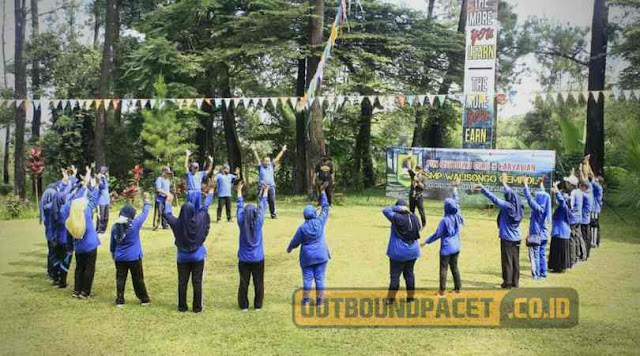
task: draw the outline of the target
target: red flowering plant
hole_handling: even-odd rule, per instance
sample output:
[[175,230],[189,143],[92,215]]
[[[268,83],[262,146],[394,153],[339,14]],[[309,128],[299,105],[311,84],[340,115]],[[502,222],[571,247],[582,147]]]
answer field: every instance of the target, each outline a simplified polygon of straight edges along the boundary
[[132,175],[133,175],[128,187],[124,189],[121,195],[128,203],[132,203],[139,194],[140,191],[139,186],[139,182],[141,178],[143,173],[143,169],[140,165],[136,165],[131,171]]
[[[45,163],[42,154],[42,149],[36,146],[31,148],[28,153],[28,158],[25,164],[27,168],[29,174],[34,182],[37,182],[38,178],[41,176],[44,171],[45,167]],[[37,205],[39,198],[38,193],[37,184],[34,184],[35,188],[36,200]]]

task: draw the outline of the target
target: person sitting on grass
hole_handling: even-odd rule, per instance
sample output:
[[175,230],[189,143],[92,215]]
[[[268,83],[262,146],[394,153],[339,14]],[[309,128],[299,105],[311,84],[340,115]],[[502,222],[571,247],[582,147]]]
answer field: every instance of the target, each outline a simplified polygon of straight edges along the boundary
[[305,305],[309,304],[311,300],[310,295],[311,285],[315,280],[316,294],[316,306],[324,305],[325,274],[328,262],[330,258],[330,253],[325,238],[325,228],[329,215],[330,208],[325,191],[327,185],[326,183],[321,186],[321,213],[317,217],[315,207],[311,205],[307,205],[303,210],[304,222],[297,230],[287,248],[287,253],[301,245],[299,259],[302,270],[303,282],[303,293],[302,304]]
[[201,204],[202,192],[202,188],[201,183],[207,181],[213,169],[213,157],[209,156],[208,155],[209,165],[206,170],[202,171],[199,170],[199,163],[195,162],[189,163],[192,152],[186,149],[185,165],[187,190],[187,202],[193,204],[197,212],[199,209]]
[[503,173],[500,180],[503,186],[504,200],[499,199],[490,192],[479,183],[473,188],[480,191],[496,206],[500,209],[497,221],[499,229],[499,234],[501,250],[502,274],[503,282],[500,287],[508,289],[519,287],[519,277],[520,273],[519,264],[519,252],[521,240],[520,224],[523,218],[524,206],[517,193],[509,187],[506,181],[507,177],[506,173]]
[[551,199],[548,193],[546,193],[544,186],[544,177],[538,180],[540,190],[535,193],[535,197],[533,197],[529,189],[528,182],[528,177],[524,177],[524,194],[531,211],[529,229],[529,235],[527,239],[528,254],[531,264],[531,271],[533,279],[547,278],[547,269],[545,252],[548,239],[548,230],[547,225],[551,220]]
[[423,246],[434,242],[439,239],[441,240],[440,251],[440,263],[439,286],[438,295],[443,297],[446,289],[447,273],[448,268],[450,267],[454,282],[453,293],[459,293],[461,289],[461,280],[458,265],[458,258],[460,251],[460,231],[464,223],[464,219],[460,212],[459,199],[457,189],[460,181],[455,181],[452,194],[448,198],[444,200],[444,216],[434,234],[425,240]]
[[262,230],[265,217],[265,212],[267,205],[267,197],[268,187],[265,183],[260,191],[258,208],[252,204],[244,205],[244,200],[242,194],[242,190],[244,185],[241,180],[237,186],[237,223],[239,227],[238,269],[240,276],[240,281],[238,291],[238,305],[242,311],[247,311],[249,306],[248,297],[248,287],[252,277],[255,291],[254,306],[255,310],[261,310],[264,297],[264,258],[263,235]]
[[147,292],[144,280],[142,261],[143,254],[140,239],[140,231],[150,211],[151,203],[148,193],[144,193],[144,204],[142,213],[136,217],[136,209],[130,205],[125,205],[120,211],[118,221],[112,226],[110,249],[116,268],[116,306],[122,308],[125,302],[124,295],[125,287],[128,273],[131,272],[133,286],[135,293],[142,305],[146,305],[150,304],[150,299]]
[[420,221],[416,215],[410,211],[405,200],[399,199],[394,206],[387,207],[382,210],[383,215],[392,223],[387,250],[387,254],[390,264],[390,281],[388,293],[385,303],[390,304],[394,303],[400,282],[400,275],[403,275],[406,284],[407,294],[407,302],[413,302],[415,289],[414,266],[417,259],[420,255],[420,249],[418,241],[420,237],[419,233],[421,229]]
[[178,310],[183,313],[188,310],[186,298],[188,283],[191,276],[193,288],[193,301],[192,312],[197,313],[202,312],[202,283],[205,260],[207,251],[204,245],[209,232],[210,224],[210,218],[208,210],[212,202],[216,184],[210,179],[209,186],[204,205],[197,210],[195,204],[188,202],[182,205],[178,219],[172,215],[172,204],[174,196],[169,194],[166,201],[164,215],[173,232],[177,249],[178,291]]
[[557,206],[552,217],[552,237],[549,256],[549,269],[555,273],[562,273],[571,267],[570,240],[571,236],[571,227],[570,225],[571,213],[568,202],[570,197],[558,188],[559,182],[554,182],[552,192],[555,196]]

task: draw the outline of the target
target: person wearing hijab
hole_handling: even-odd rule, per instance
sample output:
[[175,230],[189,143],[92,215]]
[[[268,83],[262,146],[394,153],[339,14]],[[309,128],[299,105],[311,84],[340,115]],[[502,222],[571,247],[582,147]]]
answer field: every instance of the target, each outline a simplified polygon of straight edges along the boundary
[[300,246],[299,262],[302,270],[303,284],[303,293],[302,304],[308,304],[311,302],[310,293],[312,283],[315,281],[316,293],[316,306],[324,305],[325,274],[328,262],[330,258],[330,253],[325,238],[325,228],[328,220],[330,207],[325,190],[328,183],[324,183],[321,187],[321,213],[317,217],[315,207],[311,205],[307,205],[304,209],[303,214],[305,221],[300,225],[287,248],[287,253]]
[[579,181],[575,174],[573,168],[569,177],[564,177],[564,187],[570,198],[569,205],[571,214],[569,222],[571,227],[570,247],[571,267],[577,264],[583,257],[583,251],[585,251],[584,241],[582,237],[581,227],[584,195],[578,188]]
[[260,192],[258,208],[252,204],[244,205],[244,200],[242,194],[243,184],[241,180],[237,186],[237,221],[240,231],[239,235],[238,264],[240,279],[238,291],[238,305],[242,311],[247,311],[249,306],[248,296],[248,286],[252,277],[255,291],[254,303],[254,307],[257,311],[262,308],[264,296],[264,253],[262,229],[264,222],[267,203],[268,186],[264,184]]
[[146,305],[150,304],[150,299],[147,292],[144,280],[142,261],[143,254],[140,239],[140,231],[151,209],[151,204],[148,193],[144,194],[145,199],[142,213],[136,217],[136,211],[134,207],[130,205],[125,205],[120,211],[117,222],[112,226],[110,249],[116,268],[116,306],[120,308],[124,306],[125,301],[124,296],[125,287],[128,273],[131,272],[133,286],[135,293],[142,305]]
[[590,179],[593,188],[594,206],[591,222],[592,240],[592,247],[594,248],[599,247],[600,239],[600,234],[599,217],[601,213],[603,205],[603,189],[602,184],[604,180],[602,176],[593,177],[593,172],[591,172]]
[[192,202],[183,203],[178,219],[172,215],[172,203],[175,197],[169,193],[166,202],[164,216],[172,230],[174,236],[177,249],[178,293],[178,311],[187,312],[187,290],[189,279],[192,278],[193,296],[192,312],[197,313],[202,312],[202,283],[204,268],[204,264],[207,252],[204,243],[209,232],[210,220],[208,209],[212,202],[216,183],[210,181],[204,204],[198,210]]
[[528,177],[525,177],[524,184],[524,194],[531,210],[529,230],[529,236],[527,240],[528,253],[531,264],[532,277],[535,279],[546,278],[547,272],[547,267],[545,254],[548,237],[548,230],[547,225],[551,220],[551,198],[545,191],[543,178],[539,179],[540,190],[536,192],[534,197],[530,192],[528,184]]
[[73,195],[72,190],[77,182],[77,178],[73,176],[69,178],[65,173],[62,181],[57,184],[59,190],[54,197],[49,215],[52,229],[52,243],[54,247],[54,252],[52,264],[53,272],[53,277],[52,286],[62,288],[67,288],[67,275],[74,249],[72,239],[68,237],[68,232],[65,225],[67,212],[63,215],[63,209],[66,203]]
[[207,169],[203,171],[199,171],[199,162],[194,162],[190,163],[190,157],[193,152],[186,150],[185,164],[187,192],[187,202],[193,204],[196,211],[200,211],[202,192],[202,181],[206,182],[213,169],[213,157],[208,156],[209,164]]
[[230,174],[230,167],[228,164],[224,164],[222,169],[215,176],[218,197],[217,216],[216,222],[219,222],[221,218],[223,203],[226,209],[226,215],[228,223],[232,221],[231,210],[231,205],[232,185],[236,180],[240,172],[239,168],[236,168],[234,174]]
[[53,264],[55,257],[55,243],[52,219],[50,218],[51,208],[55,199],[56,194],[58,193],[57,188],[58,183],[51,183],[44,191],[40,202],[39,211],[39,222],[44,225],[45,231],[45,236],[47,243],[48,250],[47,257],[47,277],[50,279],[54,279],[54,273],[55,275]]
[[479,190],[496,206],[501,210],[497,219],[501,247],[502,275],[503,281],[501,288],[517,288],[519,285],[519,277],[520,273],[519,262],[519,252],[521,240],[520,224],[523,217],[524,207],[522,202],[517,193],[508,186],[506,182],[507,176],[504,172],[501,178],[503,186],[504,200],[499,199],[480,184],[477,184],[474,189]]
[[553,214],[552,221],[552,229],[551,233],[552,237],[549,256],[549,268],[552,272],[561,273],[571,267],[571,258],[569,244],[571,236],[571,230],[570,223],[571,213],[568,202],[570,197],[561,191],[558,187],[559,182],[555,182],[553,186],[552,192],[555,196],[557,206]]
[[109,217],[110,198],[108,176],[108,166],[101,166],[97,177],[100,185],[104,187],[101,192],[98,203],[98,211],[96,225],[96,229],[98,234],[104,234],[107,228]]
[[450,267],[454,282],[453,293],[459,293],[461,289],[461,280],[458,265],[458,258],[460,251],[460,231],[464,223],[464,219],[460,211],[459,199],[457,189],[459,182],[456,182],[453,188],[453,192],[448,198],[444,200],[444,216],[435,232],[430,237],[425,240],[423,246],[434,242],[439,239],[441,240],[440,251],[440,263],[439,286],[438,295],[444,296],[446,288],[447,272]]
[[387,248],[387,254],[390,264],[390,280],[387,297],[385,303],[390,304],[394,303],[400,283],[400,275],[404,277],[407,293],[407,301],[412,303],[415,289],[414,266],[417,259],[420,255],[420,249],[418,241],[420,237],[419,233],[421,229],[420,221],[416,215],[410,211],[409,207],[404,199],[399,199],[394,206],[385,207],[382,211],[383,215],[391,222],[390,236]]

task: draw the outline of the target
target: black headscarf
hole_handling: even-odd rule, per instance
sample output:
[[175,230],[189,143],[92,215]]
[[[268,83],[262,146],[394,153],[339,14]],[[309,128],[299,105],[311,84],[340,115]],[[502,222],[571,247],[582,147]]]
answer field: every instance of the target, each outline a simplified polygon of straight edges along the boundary
[[52,218],[52,223],[56,226],[64,225],[64,221],[62,221],[61,215],[61,211],[66,202],[66,194],[63,192],[58,192],[55,196],[52,205],[50,213],[50,217]]
[[255,247],[258,243],[256,237],[257,213],[256,206],[252,204],[248,204],[244,209],[244,218],[243,225],[246,237],[247,242],[251,247]]
[[117,243],[122,242],[126,236],[126,234],[131,226],[133,218],[134,220],[136,213],[135,208],[130,205],[126,205],[120,210],[118,222],[113,226],[114,232],[114,237]]
[[502,214],[505,213],[507,217],[507,223],[510,227],[514,229],[518,227],[523,217],[524,210],[524,206],[522,202],[517,193],[510,189],[504,189],[504,195],[506,204],[506,208],[501,210],[498,216],[498,224]]
[[196,211],[194,204],[188,202],[182,205],[177,223],[172,228],[175,238],[175,245],[182,251],[192,252],[198,249],[205,241],[209,231],[210,221],[210,217],[208,211],[203,208],[198,211]]
[[416,215],[410,212],[405,201],[401,199],[396,202],[396,205],[393,210],[395,214],[393,215],[392,226],[398,236],[405,242],[410,243],[420,238],[419,232],[421,228],[420,223]]

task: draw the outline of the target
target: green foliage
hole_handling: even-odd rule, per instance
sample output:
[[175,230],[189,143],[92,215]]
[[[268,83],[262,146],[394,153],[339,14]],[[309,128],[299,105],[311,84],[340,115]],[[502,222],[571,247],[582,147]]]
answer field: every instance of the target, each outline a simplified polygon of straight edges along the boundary
[[23,209],[27,207],[27,203],[18,197],[18,196],[12,195],[5,200],[4,204],[5,210],[7,214],[10,219],[17,219],[22,213]]
[[640,20],[637,15],[640,10],[640,0],[611,0],[612,5],[618,5],[625,13],[625,18],[630,19],[627,25],[623,28],[622,33],[623,40],[614,47],[614,51],[627,61],[628,65],[620,74],[620,81],[622,86],[633,89],[636,89],[640,80]]
[[86,161],[83,155],[83,151],[86,147],[83,146],[83,131],[84,127],[81,119],[77,117],[72,117],[65,115],[60,115],[51,127],[40,140],[39,145],[44,148],[43,153],[47,167],[47,171],[51,173],[55,171],[56,178],[61,168],[73,165],[81,167]]
[[13,192],[13,186],[10,184],[8,184],[0,183],[0,195],[2,196],[7,195]]

